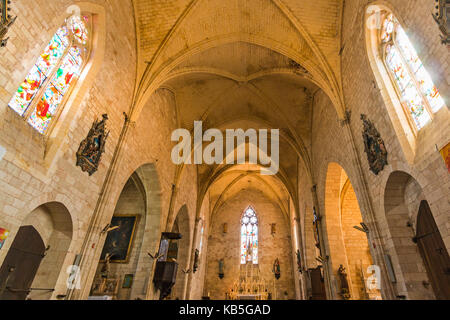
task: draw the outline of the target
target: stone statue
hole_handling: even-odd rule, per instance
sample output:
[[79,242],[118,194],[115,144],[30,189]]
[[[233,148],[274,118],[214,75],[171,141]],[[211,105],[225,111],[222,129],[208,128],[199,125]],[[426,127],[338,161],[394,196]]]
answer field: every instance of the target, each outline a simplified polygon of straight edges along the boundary
[[275,275],[275,277],[277,280],[280,279],[281,275],[281,271],[280,262],[278,258],[277,258],[274,263],[273,267],[273,271]]
[[220,259],[222,260],[219,260],[219,278],[222,279],[223,279],[224,275],[224,259]]
[[200,253],[198,249],[195,249],[194,259],[193,272],[194,273],[196,273],[199,267],[199,257]]
[[301,254],[300,250],[297,250],[296,254],[297,258],[297,264],[299,273],[300,272],[302,272],[302,267]]
[[349,284],[348,283],[346,269],[342,266],[344,265],[340,265],[340,267],[338,270],[338,274],[340,282],[341,294],[344,299],[347,300],[350,298]]
[[105,257],[105,263],[101,270],[101,274],[102,278],[108,278],[110,274],[110,261],[113,255],[109,253],[107,253]]

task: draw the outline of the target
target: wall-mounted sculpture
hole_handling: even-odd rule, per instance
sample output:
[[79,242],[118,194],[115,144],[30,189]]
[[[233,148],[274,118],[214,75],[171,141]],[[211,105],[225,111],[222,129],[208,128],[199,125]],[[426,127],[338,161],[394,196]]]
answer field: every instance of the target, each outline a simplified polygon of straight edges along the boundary
[[1,5],[0,12],[1,16],[0,27],[0,47],[5,47],[9,38],[5,38],[7,33],[9,29],[15,21],[17,17],[12,18],[9,14],[10,8],[7,6],[12,2],[9,0],[1,0]]
[[281,271],[280,262],[278,258],[277,258],[274,263],[273,268],[273,272],[275,276],[276,279],[279,280],[281,276]]
[[382,139],[380,134],[371,121],[367,117],[366,115],[361,115],[361,119],[363,122],[364,127],[363,136],[365,147],[365,151],[367,155],[370,168],[373,173],[377,175],[381,172],[388,163],[387,156],[388,158],[388,153],[385,146],[384,140]]
[[220,259],[222,260],[219,260],[219,278],[222,279],[224,278],[224,259]]
[[273,237],[276,233],[276,224],[274,223],[272,224],[271,225],[271,234]]
[[433,16],[441,32],[441,40],[443,44],[450,45],[450,0],[435,0],[436,4],[436,10]]
[[301,254],[300,250],[297,250],[296,254],[297,260],[297,264],[298,270],[301,274],[303,271],[302,262],[301,258]]
[[95,120],[92,127],[89,132],[87,138],[82,141],[78,150],[76,154],[77,158],[76,166],[80,166],[83,172],[88,172],[90,176],[94,174],[98,169],[101,159],[103,152],[104,154],[106,141],[109,135],[109,132],[106,132],[106,121],[108,120],[108,116],[104,113],[102,121]]
[[200,253],[198,249],[196,249],[195,252],[194,258],[193,273],[196,273],[198,271],[199,265],[199,255]]

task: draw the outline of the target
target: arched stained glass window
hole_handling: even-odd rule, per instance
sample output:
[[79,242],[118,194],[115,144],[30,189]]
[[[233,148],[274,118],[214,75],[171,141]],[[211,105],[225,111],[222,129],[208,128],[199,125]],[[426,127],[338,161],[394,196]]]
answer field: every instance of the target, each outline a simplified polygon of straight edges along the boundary
[[380,37],[385,64],[394,83],[402,104],[417,130],[423,128],[432,118],[434,114],[445,105],[445,103],[427,71],[423,65],[415,50],[402,27],[393,14],[387,13],[383,21]]
[[258,219],[254,210],[250,206],[245,212],[242,218],[241,223],[241,264],[245,264],[249,263],[258,264]]
[[26,119],[31,126],[42,134],[47,132],[51,123],[60,113],[61,106],[64,102],[64,98],[70,88],[79,76],[83,66],[87,60],[88,52],[90,22],[90,18],[86,15],[82,16],[75,15],[68,18],[63,26],[59,28],[24,80],[21,84],[9,103],[9,107]]

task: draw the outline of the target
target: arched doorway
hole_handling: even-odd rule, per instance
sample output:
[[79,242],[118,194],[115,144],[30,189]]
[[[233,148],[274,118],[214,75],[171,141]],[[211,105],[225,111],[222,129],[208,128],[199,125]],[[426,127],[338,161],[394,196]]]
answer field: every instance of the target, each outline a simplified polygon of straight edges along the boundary
[[354,188],[347,174],[343,168],[336,163],[331,163],[328,168],[325,193],[325,203],[326,233],[328,241],[330,256],[331,271],[336,293],[335,299],[368,300],[381,299],[381,295],[379,289],[367,286],[367,280],[371,275],[368,271],[369,266],[373,266],[373,261],[371,253],[364,223]]
[[131,293],[136,281],[142,281],[136,277],[137,267],[141,253],[141,248],[145,234],[146,212],[145,192],[138,176],[135,172],[127,182],[123,188],[110,223],[101,255],[94,281],[91,290],[91,297],[97,296],[102,297],[106,296],[114,300],[128,300],[132,299]]
[[[435,299],[436,295],[431,285],[435,276],[430,273],[439,268],[434,266],[435,261],[433,257],[433,266],[426,266],[426,260],[422,257],[430,254],[434,257],[429,251],[441,247],[434,237],[441,237],[437,232],[432,238],[426,236],[429,230],[437,230],[430,210],[426,203],[422,188],[414,178],[405,172],[395,171],[390,175],[386,185],[384,199],[384,206],[388,228],[384,229],[386,240],[386,248],[391,256],[395,278],[394,283],[398,296],[403,296],[412,300]],[[441,277],[440,281],[445,281]]]
[[[59,278],[66,275],[63,266],[73,237],[73,227],[71,215],[65,206],[58,202],[51,202],[39,206],[26,216],[17,234],[0,271],[0,288],[6,285],[14,290],[8,295],[4,299],[12,299],[23,300],[27,298],[34,300],[47,300],[53,298],[55,294],[54,290]],[[14,271],[10,273],[10,266],[15,266]]]
[[423,200],[420,205],[417,221],[416,241],[422,258],[431,282],[431,284],[437,299],[444,300],[450,300],[450,258],[427,201]]
[[[148,253],[155,253],[159,245],[161,224],[161,191],[159,179],[155,164],[148,163],[139,167],[130,177],[125,184],[117,201],[113,216],[110,222],[110,229],[106,237],[90,293],[91,299],[98,299],[105,296],[118,300],[152,299],[157,296],[151,280],[154,261],[150,259]],[[118,246],[122,248],[120,255],[113,256],[111,251],[114,247],[114,239],[121,234],[125,237],[123,242]],[[107,254],[111,255],[107,264]],[[120,228],[120,224],[125,227]]]

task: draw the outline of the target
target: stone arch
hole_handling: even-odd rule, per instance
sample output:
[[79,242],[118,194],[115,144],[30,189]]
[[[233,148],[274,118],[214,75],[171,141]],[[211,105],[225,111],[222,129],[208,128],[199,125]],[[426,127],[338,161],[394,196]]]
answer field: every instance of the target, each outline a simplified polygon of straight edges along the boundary
[[[142,165],[131,174],[122,189],[116,203],[112,219],[122,216],[136,216],[136,224],[131,241],[129,253],[126,261],[121,261],[121,263],[114,263],[110,265],[110,278],[121,281],[125,275],[129,274],[133,275],[133,280],[130,288],[122,288],[121,282],[115,298],[121,300],[145,299],[149,292],[153,292],[150,280],[153,268],[153,262],[147,255],[148,252],[154,253],[157,247],[160,235],[161,217],[161,197],[160,184],[156,166],[152,163],[148,163]],[[97,269],[96,274],[92,288],[94,289],[101,280],[102,269],[105,267],[104,258],[103,253]],[[98,294],[95,290],[91,290],[91,294]]]
[[154,254],[158,249],[159,241],[162,228],[161,221],[162,217],[161,210],[162,210],[161,187],[157,169],[155,163],[147,163],[139,167],[135,172],[136,176],[143,186],[145,194],[146,217],[145,232],[141,248],[141,252],[138,263],[135,277],[141,280],[136,282],[132,289],[132,297],[144,299],[147,297],[151,298],[154,293],[153,284],[150,280],[153,276],[154,265],[154,261],[148,258],[147,252]]
[[[55,290],[60,278],[64,279],[68,277],[64,268],[66,256],[72,243],[74,230],[71,216],[66,206],[59,202],[49,202],[39,206],[29,213],[22,222],[22,226],[31,226],[39,233],[46,248],[46,252],[37,272],[31,287],[37,289],[50,289]],[[54,298],[56,291],[45,290],[40,291],[31,291],[29,298],[35,300],[46,300]]]
[[[373,261],[367,236],[362,223],[364,223],[357,197],[352,184],[345,170],[338,163],[329,163],[325,188],[325,229],[326,233],[328,250],[330,257],[332,287],[334,287],[334,298],[339,299],[351,299],[356,300],[381,299],[379,290],[368,290],[366,287],[366,281],[369,275],[366,269],[373,264]],[[338,271],[341,265],[346,269],[348,284],[348,292],[342,290],[342,283]]]
[[424,287],[424,282],[430,282],[425,266],[421,257],[417,246],[413,241],[417,227],[417,216],[421,202],[426,200],[421,186],[416,179],[407,173],[402,171],[393,171],[387,181],[384,193],[384,209],[387,224],[386,249],[392,256],[393,267],[396,280],[395,284],[398,296],[404,296],[410,299],[435,299],[432,289]]
[[[245,274],[248,269],[246,265],[241,265],[240,251],[241,241],[241,223],[243,215],[247,208],[251,207],[257,215],[258,219],[259,246],[258,251],[258,265],[252,265],[253,272],[257,272],[259,280],[263,282],[274,300],[293,299],[296,295],[296,287],[292,255],[293,247],[290,221],[286,219],[279,205],[258,188],[249,188],[241,190],[225,201],[223,205],[214,209],[211,215],[208,237],[208,250],[205,279],[205,292],[210,294],[211,299],[225,299],[225,295],[231,291],[235,284],[239,283],[241,271]],[[281,278],[276,280],[272,271],[274,262],[278,258],[281,262]],[[224,277],[220,281],[218,274],[218,263],[222,258],[224,262]],[[271,225],[276,224],[275,233],[272,234]],[[223,229],[226,223],[226,230]]]
[[[106,254],[114,254],[114,251],[108,251],[110,244],[110,237],[120,237],[121,228],[112,231],[106,234],[105,244],[98,264],[91,295],[105,295],[112,296],[118,300],[127,300],[131,299],[132,288],[143,280],[138,278],[136,274],[137,267],[141,253],[143,239],[145,232],[146,216],[145,195],[134,173],[128,180],[124,186],[115,207],[111,222],[111,227],[120,226],[122,219],[135,219],[129,223],[129,227],[127,227],[131,233],[131,238],[129,243],[119,242],[115,244],[120,248],[121,257],[114,255],[112,256],[107,275],[104,271],[107,266],[105,262]],[[105,276],[108,281],[118,281],[116,292],[99,292],[99,288],[104,285]],[[119,283],[126,274],[133,274],[133,283],[131,288],[123,288]]]

